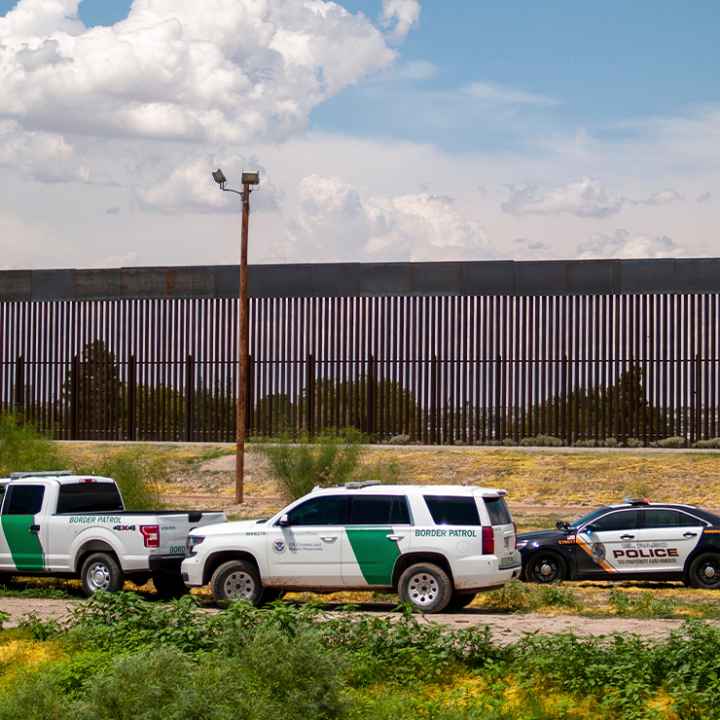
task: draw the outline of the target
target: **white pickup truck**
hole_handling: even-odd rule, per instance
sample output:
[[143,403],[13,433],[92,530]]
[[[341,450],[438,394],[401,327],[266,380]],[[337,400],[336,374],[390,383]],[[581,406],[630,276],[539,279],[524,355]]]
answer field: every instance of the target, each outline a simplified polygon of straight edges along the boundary
[[79,577],[86,595],[101,590],[113,592],[121,589],[126,578],[141,585],[152,578],[158,593],[168,597],[179,595],[186,591],[180,575],[180,566],[184,556],[186,538],[191,530],[226,520],[223,512],[174,511],[126,512],[118,486],[113,479],[91,476],[77,476],[67,472],[17,473],[0,481],[0,575],[41,575]]
[[448,486],[394,486],[360,482],[330,489],[317,489],[266,520],[223,523],[193,530],[188,537],[188,556],[182,565],[183,578],[190,587],[210,584],[215,599],[221,601],[244,600],[257,605],[273,600],[286,590],[329,592],[336,590],[378,590],[398,592],[402,600],[427,614],[468,605],[479,591],[498,587],[520,575],[521,559],[516,547],[516,530],[502,489]]

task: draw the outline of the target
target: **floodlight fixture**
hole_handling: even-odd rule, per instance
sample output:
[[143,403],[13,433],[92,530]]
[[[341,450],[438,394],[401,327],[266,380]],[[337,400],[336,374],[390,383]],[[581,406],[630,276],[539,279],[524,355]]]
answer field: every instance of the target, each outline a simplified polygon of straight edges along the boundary
[[218,168],[217,170],[212,173],[213,178],[216,183],[222,187],[227,181],[222,170]]
[[259,185],[260,181],[260,176],[259,172],[256,171],[252,172],[242,172],[242,185]]

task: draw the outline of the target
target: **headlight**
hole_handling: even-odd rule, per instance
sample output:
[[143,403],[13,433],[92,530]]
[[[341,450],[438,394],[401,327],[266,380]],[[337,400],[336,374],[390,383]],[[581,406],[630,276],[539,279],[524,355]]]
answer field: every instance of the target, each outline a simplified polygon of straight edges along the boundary
[[202,536],[189,535],[186,542],[186,553],[187,557],[195,555],[195,548],[204,541],[205,538]]
[[529,541],[527,540],[518,540],[516,543],[516,548],[517,550],[521,550],[525,548],[528,545]]

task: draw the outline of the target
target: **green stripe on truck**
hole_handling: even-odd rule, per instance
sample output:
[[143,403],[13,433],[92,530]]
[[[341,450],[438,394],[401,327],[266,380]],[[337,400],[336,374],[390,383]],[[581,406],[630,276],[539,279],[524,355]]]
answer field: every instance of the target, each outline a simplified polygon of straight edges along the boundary
[[392,527],[367,529],[355,528],[346,530],[352,549],[365,581],[370,585],[377,585],[388,586],[392,584],[392,574],[395,563],[400,554],[397,542],[390,540],[387,536],[393,532]]
[[30,528],[34,523],[34,515],[2,515],[2,528],[9,547],[13,562],[17,570],[34,571],[44,570],[44,556],[43,549],[38,536],[30,532]]

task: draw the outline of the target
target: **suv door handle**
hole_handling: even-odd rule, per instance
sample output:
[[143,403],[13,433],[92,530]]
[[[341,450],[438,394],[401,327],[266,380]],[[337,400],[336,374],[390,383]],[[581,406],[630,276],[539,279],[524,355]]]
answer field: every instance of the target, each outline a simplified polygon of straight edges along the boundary
[[40,530],[40,526],[38,525],[31,525],[29,528],[29,533],[34,534],[39,534]]
[[404,537],[403,535],[391,534],[387,534],[386,538],[392,541],[401,541]]
[[628,540],[633,539],[636,537],[634,535],[627,534],[620,536],[621,541],[622,540]]
[[697,535],[697,533],[693,532],[688,532],[684,533],[683,537],[687,538],[696,537]]
[[337,540],[337,536],[321,536],[321,540],[324,542],[328,543],[332,543],[336,541]]

